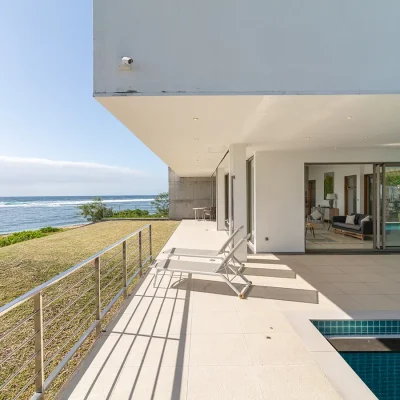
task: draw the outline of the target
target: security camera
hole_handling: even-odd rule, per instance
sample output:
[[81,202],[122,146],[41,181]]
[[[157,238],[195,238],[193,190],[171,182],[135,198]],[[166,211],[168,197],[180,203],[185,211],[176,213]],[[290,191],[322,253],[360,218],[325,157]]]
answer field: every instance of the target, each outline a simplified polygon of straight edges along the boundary
[[122,59],[121,60],[124,65],[129,65],[133,63],[133,59],[129,57],[122,57]]

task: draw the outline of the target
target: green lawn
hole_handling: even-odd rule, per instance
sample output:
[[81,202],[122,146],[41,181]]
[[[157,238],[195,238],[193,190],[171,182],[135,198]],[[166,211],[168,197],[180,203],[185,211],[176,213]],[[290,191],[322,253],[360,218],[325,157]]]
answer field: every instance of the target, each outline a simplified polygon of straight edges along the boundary
[[[0,306],[5,304],[122,238],[147,224],[147,221],[108,221],[74,229],[0,248]],[[92,262],[44,292],[43,301],[45,306],[44,323],[45,361],[49,360],[49,364],[45,369],[46,377],[93,320],[94,300],[94,270]],[[24,364],[34,352],[34,339],[19,349],[22,342],[34,334],[33,321],[29,321],[0,343],[0,386]],[[105,307],[122,286],[121,245],[101,257],[102,290],[102,303]],[[153,246],[153,256],[157,255],[180,223],[173,221],[148,221],[152,224]],[[54,398],[58,390],[71,374],[95,339],[93,334],[56,380],[47,398]],[[34,375],[34,360],[8,386],[5,390],[0,392],[0,400],[12,398],[25,386]],[[0,319],[0,336],[16,323],[30,315],[33,310],[33,301],[28,301]],[[137,268],[137,237],[128,240],[128,275],[132,276]],[[148,256],[147,235],[143,233],[143,260]],[[123,297],[109,313],[108,319],[115,314]],[[64,312],[64,308],[76,299],[75,303]],[[14,350],[16,355],[9,358]],[[63,347],[71,339],[71,344]],[[65,326],[71,320],[71,325]]]
[[0,249],[0,306],[5,304],[40,284],[45,282],[61,272],[92,255],[150,222],[153,229],[153,254],[157,255],[180,222],[172,221],[107,221],[70,230],[42,238],[30,240]]

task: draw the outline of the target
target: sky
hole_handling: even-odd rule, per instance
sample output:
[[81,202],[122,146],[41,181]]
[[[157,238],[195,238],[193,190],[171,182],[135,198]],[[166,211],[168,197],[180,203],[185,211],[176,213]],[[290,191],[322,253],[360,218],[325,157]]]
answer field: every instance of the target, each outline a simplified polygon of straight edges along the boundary
[[168,189],[167,166],[92,97],[92,0],[16,0],[12,1],[1,1],[0,22],[0,196],[101,195],[134,194],[155,194]]

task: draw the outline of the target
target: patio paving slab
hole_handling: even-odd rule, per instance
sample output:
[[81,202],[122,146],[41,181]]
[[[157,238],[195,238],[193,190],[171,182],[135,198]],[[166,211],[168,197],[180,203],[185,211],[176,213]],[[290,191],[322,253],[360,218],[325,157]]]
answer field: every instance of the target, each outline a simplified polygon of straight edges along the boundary
[[[352,378],[345,367],[328,374],[330,382],[320,367],[326,340],[318,334],[318,340],[304,340],[304,332],[316,332],[309,320],[313,314],[322,319],[334,315],[344,318],[357,318],[361,313],[386,316],[390,313],[400,314],[400,294],[397,290],[397,282],[400,278],[400,256],[342,256],[257,254],[249,257],[249,262],[245,264],[245,273],[254,285],[246,300],[239,300],[233,291],[217,277],[183,274],[158,276],[157,288],[153,287],[154,272],[150,270],[114,322],[108,327],[61,396],[61,399],[137,399],[247,400],[335,400],[347,395],[336,388],[342,380],[351,386]],[[215,222],[183,221],[165,247],[211,248],[218,248],[226,239],[226,233],[216,231]],[[356,386],[369,393],[359,381]],[[296,315],[296,324],[292,321],[290,315]],[[160,259],[166,258],[167,254],[159,254]],[[318,351],[312,350],[318,342]]]

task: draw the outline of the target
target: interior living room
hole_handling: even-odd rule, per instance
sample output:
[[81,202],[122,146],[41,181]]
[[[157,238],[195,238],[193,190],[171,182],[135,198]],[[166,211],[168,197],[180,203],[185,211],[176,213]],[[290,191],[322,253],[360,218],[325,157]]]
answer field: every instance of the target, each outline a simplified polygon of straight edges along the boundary
[[318,165],[306,165],[305,170],[305,230],[306,250],[372,250],[374,246],[373,207],[374,207],[373,164],[320,164]]

